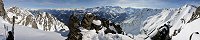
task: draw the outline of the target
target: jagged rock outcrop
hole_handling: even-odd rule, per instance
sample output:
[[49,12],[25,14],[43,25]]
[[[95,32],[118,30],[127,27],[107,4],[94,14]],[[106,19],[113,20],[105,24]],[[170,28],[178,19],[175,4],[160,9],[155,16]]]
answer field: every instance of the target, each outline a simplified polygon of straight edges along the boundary
[[82,34],[79,32],[81,32],[79,28],[80,24],[79,26],[79,20],[77,16],[78,15],[72,14],[70,17],[69,21],[68,26],[70,33],[69,31],[68,38],[65,40],[82,40]]
[[118,34],[122,34],[123,32],[121,27],[119,26],[121,25],[117,25],[113,23],[111,23],[111,26],[113,26]]
[[168,25],[164,24],[164,25],[157,29],[159,31],[156,33],[157,34],[150,38],[153,40],[170,40],[171,39],[169,35],[170,27],[170,25]]
[[109,23],[110,27],[109,25],[105,31],[104,30],[105,34],[110,33],[114,34],[118,33],[119,34],[123,34],[122,27],[121,29],[120,25],[116,25],[115,23]]
[[[97,16],[95,16],[95,15],[91,13],[88,13],[84,15],[82,21],[81,22],[81,26],[86,29],[88,30],[95,29],[97,34],[98,32],[102,27],[100,26],[103,26],[107,28],[104,32],[107,34],[107,33],[111,33],[116,34],[116,33],[121,34],[123,33],[122,28],[121,29],[120,25],[116,25],[113,23],[109,23],[109,20],[102,18],[102,19]],[[93,21],[98,21],[96,20],[101,20],[101,22],[98,22],[103,24],[95,25],[99,23],[93,23]],[[112,27],[114,28],[109,28]]]
[[102,20],[102,26],[106,27],[107,28],[104,32],[105,34],[110,33],[116,34],[117,33],[109,28],[110,26],[110,21],[104,18],[100,19]]
[[12,20],[11,20],[14,15],[16,17],[15,22],[15,24],[23,25],[28,26],[33,28],[42,30],[47,31],[58,31],[62,29],[68,29],[66,25],[63,24],[65,23],[60,22],[57,18],[50,14],[45,12],[41,12],[37,13],[34,14],[27,10],[19,8],[20,7],[12,7],[8,9],[7,10],[7,14],[6,21],[9,21],[7,22],[12,23]]
[[195,10],[197,11],[193,12],[192,17],[190,19],[187,23],[194,21],[196,19],[200,18],[200,6]]
[[[105,34],[110,33],[117,34],[115,33],[122,34],[123,33],[122,28],[121,29],[120,25],[117,25],[113,23],[110,23],[110,21],[106,19],[103,19],[102,17],[102,19],[97,16],[95,16],[95,15],[91,13],[86,13],[88,14],[84,14],[83,17],[80,18],[84,18],[81,20],[83,21],[79,20],[79,16],[82,16],[78,14],[72,14],[70,17],[68,22],[70,23],[66,24],[67,26],[68,24],[69,31],[70,31],[68,35],[68,38],[65,40],[81,40],[82,39],[82,35],[84,35],[80,33],[81,31],[80,27],[81,28],[83,28],[87,30],[91,30],[95,29],[97,34],[98,33],[100,33],[98,31],[102,29],[104,27],[108,28],[104,31]],[[113,28],[110,28],[111,27]]]
[[89,13],[87,14],[85,14],[81,22],[81,26],[86,29],[89,30],[93,29],[91,26],[93,19],[94,21],[95,16],[93,14]]

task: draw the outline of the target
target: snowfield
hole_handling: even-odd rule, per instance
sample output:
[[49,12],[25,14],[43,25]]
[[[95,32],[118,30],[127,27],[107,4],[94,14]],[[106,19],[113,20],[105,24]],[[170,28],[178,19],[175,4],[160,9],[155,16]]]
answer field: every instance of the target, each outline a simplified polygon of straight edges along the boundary
[[[62,37],[59,33],[54,32],[50,32],[37,29],[35,29],[25,26],[19,25],[15,25],[15,28],[14,32],[15,30],[14,35],[15,38],[13,39],[18,40],[62,40],[66,39],[66,37]],[[11,24],[7,22],[1,17],[0,18],[0,40],[6,40],[6,36],[8,33],[7,32],[11,30],[12,24]],[[5,27],[4,29],[4,25],[8,27],[8,29],[7,31]]]

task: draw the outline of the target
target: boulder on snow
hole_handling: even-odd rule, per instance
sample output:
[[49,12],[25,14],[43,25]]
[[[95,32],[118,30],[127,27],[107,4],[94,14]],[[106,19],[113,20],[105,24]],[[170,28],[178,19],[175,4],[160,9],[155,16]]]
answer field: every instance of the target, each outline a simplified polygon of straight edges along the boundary
[[82,34],[80,33],[81,31],[79,29],[80,24],[79,26],[79,20],[77,16],[78,15],[72,14],[69,19],[68,27],[70,32],[69,31],[68,38],[65,40],[82,40]]

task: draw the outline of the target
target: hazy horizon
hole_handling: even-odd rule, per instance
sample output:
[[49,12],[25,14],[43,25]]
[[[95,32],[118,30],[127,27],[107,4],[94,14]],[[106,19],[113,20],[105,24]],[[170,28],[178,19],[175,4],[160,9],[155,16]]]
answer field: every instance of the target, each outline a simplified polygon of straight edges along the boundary
[[137,8],[177,8],[182,6],[186,4],[199,5],[200,5],[200,0],[55,0],[57,1],[53,0],[3,0],[6,8],[15,6],[23,8],[32,8],[41,9],[45,9],[60,8],[88,8],[100,6],[119,6],[124,8],[128,7]]

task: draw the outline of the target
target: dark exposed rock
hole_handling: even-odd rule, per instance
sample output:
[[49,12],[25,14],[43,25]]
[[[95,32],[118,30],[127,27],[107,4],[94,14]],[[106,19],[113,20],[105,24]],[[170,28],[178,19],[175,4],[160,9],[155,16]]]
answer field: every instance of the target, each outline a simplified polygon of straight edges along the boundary
[[109,20],[108,20],[104,18],[101,19],[102,25],[103,26],[107,28],[104,32],[105,34],[110,33],[115,34],[117,33],[113,30],[112,30],[109,28],[110,26]]
[[[98,32],[98,31],[102,29],[102,26],[107,28],[104,32],[105,34],[109,33],[116,34],[116,33],[121,34],[123,33],[122,28],[121,29],[120,25],[115,25],[114,23],[110,23],[113,25],[110,25],[109,20],[105,19],[102,19],[97,16],[96,16],[92,14],[86,14],[82,17],[80,18],[83,18],[82,21],[81,21],[79,21],[79,17],[77,17],[81,15],[78,14],[72,14],[70,17],[68,22],[70,23],[67,24],[70,31],[68,35],[68,38],[65,40],[81,40],[82,38],[82,34],[80,32],[82,31],[78,28],[81,27],[82,27],[88,30],[90,30],[95,29],[97,34]],[[101,22],[101,24],[99,25],[94,23],[96,22],[93,22],[98,20],[102,21]],[[116,29],[112,30],[108,27],[112,26],[112,27]],[[82,23],[79,25],[80,22]]]
[[[103,23],[106,28],[107,28],[104,32],[105,34],[110,33],[114,34],[118,33],[119,34],[123,34],[122,27],[121,29],[120,25],[116,25],[113,23],[109,23],[109,21],[106,22],[106,21]],[[114,27],[114,30],[111,30],[109,27]],[[108,23],[109,24],[104,24],[104,23]],[[107,25],[108,25],[108,26],[107,27]],[[111,26],[109,26],[109,25],[110,25]],[[115,30],[117,31],[114,31]]]
[[93,27],[96,31],[97,34],[98,32],[98,31],[102,29],[101,25],[96,25],[92,23],[92,29]]
[[112,30],[107,28],[104,32],[105,34],[109,33],[116,34],[116,32]]
[[193,34],[199,34],[199,32],[193,32],[190,36],[189,40],[193,40],[192,39]]
[[5,16],[6,14],[4,7],[3,1],[1,0],[0,1],[0,16]]
[[152,40],[170,40],[171,39],[168,34],[169,34],[169,30],[170,26],[165,24],[159,28],[158,27],[158,31],[155,36],[151,37]]
[[32,28],[38,29],[37,24],[34,20],[32,23]]
[[175,36],[179,33],[181,33],[179,32],[183,29],[180,28],[182,28],[181,26],[178,30],[174,30],[173,36]]
[[118,34],[122,34],[123,32],[121,27],[119,26],[121,25],[114,25],[115,29],[116,30]]
[[[90,26],[96,30],[96,33],[98,33],[99,30],[101,30],[103,28],[101,27],[102,26],[102,24],[101,25],[96,25],[96,24],[92,23],[92,26]],[[98,20],[100,21],[100,18],[98,16],[95,16],[93,21],[95,20],[96,22]],[[101,23],[103,23],[101,22]]]
[[70,31],[68,35],[68,38],[65,40],[82,40],[82,34],[80,33],[81,31],[79,29],[79,18],[78,20],[77,15],[73,14],[70,16],[70,17],[68,25],[68,27]]
[[118,34],[122,34],[123,32],[121,27],[119,26],[121,25],[117,25],[113,23],[110,23],[110,25],[114,27]]
[[94,21],[95,16],[92,14],[85,14],[81,22],[81,26],[86,29],[89,30],[93,29],[91,26],[93,19]]
[[103,26],[107,28],[109,28],[110,23],[108,22],[110,21],[104,18],[101,19],[102,25]]
[[191,22],[198,18],[200,18],[200,6],[196,9],[195,14],[193,11],[192,17],[190,19],[187,23]]
[[30,15],[26,17],[26,19],[25,26],[26,26],[32,22],[32,16]]

